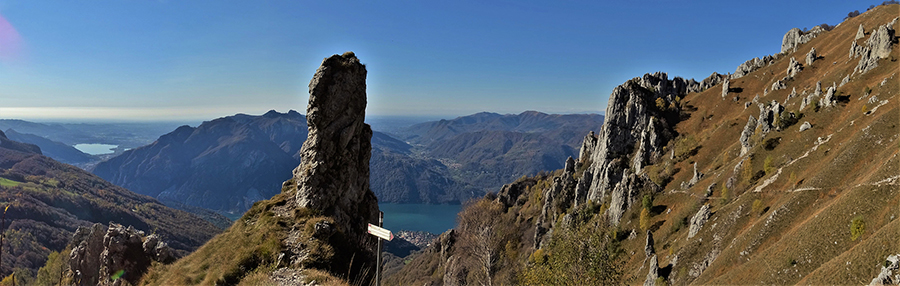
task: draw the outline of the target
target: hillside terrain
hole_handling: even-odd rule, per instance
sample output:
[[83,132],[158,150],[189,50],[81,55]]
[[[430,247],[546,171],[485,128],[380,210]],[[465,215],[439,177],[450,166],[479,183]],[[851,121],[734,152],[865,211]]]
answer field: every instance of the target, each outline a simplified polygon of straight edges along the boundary
[[152,198],[134,193],[105,181],[76,167],[58,162],[43,155],[37,146],[13,141],[0,132],[0,201],[6,210],[2,259],[0,275],[6,277],[15,271],[20,279],[35,277],[39,268],[51,257],[51,253],[63,252],[73,239],[73,235],[79,227],[89,228],[96,223],[106,224],[112,222],[139,229],[149,234],[153,233],[172,248],[175,256],[183,256],[197,248],[222,230],[191,214],[169,208]]
[[784,36],[781,52],[742,63],[733,74],[714,74],[700,82],[654,73],[628,81],[612,90],[603,127],[585,138],[577,161],[568,161],[562,170],[520,179],[466,207],[459,216],[457,228],[447,232],[387,280],[386,285],[629,284],[660,285],[707,284],[896,284],[900,279],[896,261],[900,250],[900,128],[900,70],[897,31],[900,5],[886,3],[834,26],[823,25],[807,31],[792,29]]
[[31,134],[17,132],[13,129],[9,129],[5,131],[6,136],[11,140],[36,145],[41,148],[42,152],[45,156],[50,157],[62,163],[73,165],[83,165],[99,159],[89,154],[84,153],[69,145],[59,142],[47,139],[43,137]]

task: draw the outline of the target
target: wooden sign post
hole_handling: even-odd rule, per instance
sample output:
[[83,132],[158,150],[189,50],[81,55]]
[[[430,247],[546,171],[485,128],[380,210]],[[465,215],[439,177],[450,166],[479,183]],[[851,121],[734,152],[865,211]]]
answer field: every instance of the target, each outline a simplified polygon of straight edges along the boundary
[[375,278],[376,282],[376,286],[380,286],[381,284],[382,253],[383,244],[383,240],[391,241],[393,238],[392,232],[386,229],[382,228],[383,224],[383,212],[379,212],[379,219],[378,226],[368,224],[368,233],[378,237],[377,252],[376,276]]

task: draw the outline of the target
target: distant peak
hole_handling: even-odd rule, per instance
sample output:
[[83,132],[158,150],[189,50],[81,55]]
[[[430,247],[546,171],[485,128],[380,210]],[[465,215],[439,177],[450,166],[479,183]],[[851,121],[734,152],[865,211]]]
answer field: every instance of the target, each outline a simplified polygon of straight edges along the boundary
[[284,114],[280,113],[273,109],[267,112],[263,115],[263,117],[272,118],[278,117]]

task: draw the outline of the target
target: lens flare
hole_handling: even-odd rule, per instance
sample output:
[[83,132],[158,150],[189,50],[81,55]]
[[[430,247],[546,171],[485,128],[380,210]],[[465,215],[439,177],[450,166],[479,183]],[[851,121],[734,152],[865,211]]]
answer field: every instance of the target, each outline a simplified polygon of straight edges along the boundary
[[0,14],[0,61],[5,62],[16,60],[19,56],[22,42],[20,35],[10,23]]

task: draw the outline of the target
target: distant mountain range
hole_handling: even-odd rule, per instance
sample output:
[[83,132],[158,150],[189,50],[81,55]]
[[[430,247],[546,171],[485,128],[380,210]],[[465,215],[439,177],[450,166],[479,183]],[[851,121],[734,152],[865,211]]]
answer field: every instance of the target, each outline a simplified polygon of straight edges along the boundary
[[[526,112],[518,115],[483,113],[454,119],[422,123],[399,131],[396,136],[374,131],[372,141],[371,186],[381,202],[404,203],[460,203],[494,190],[510,179],[544,170],[559,169],[567,156],[574,156],[581,138],[591,130],[598,130],[603,120],[600,115],[550,115],[537,112]],[[128,189],[166,201],[173,201],[226,213],[242,214],[255,201],[271,197],[279,191],[281,183],[291,177],[291,171],[299,162],[298,152],[307,136],[306,117],[294,111],[283,113],[271,111],[261,116],[239,114],[206,122],[195,128],[183,125],[149,145],[131,150],[97,165],[93,172],[99,176]]]
[[97,157],[83,152],[67,144],[51,140],[34,134],[20,133],[12,129],[9,129],[5,131],[6,136],[11,140],[36,145],[40,148],[44,155],[53,158],[59,162],[74,165],[85,164],[95,160],[99,160]]
[[195,249],[222,230],[192,214],[167,207],[155,199],[134,193],[105,181],[94,175],[73,166],[61,163],[43,155],[38,146],[10,140],[4,133],[0,131],[0,208],[7,208],[2,261],[0,276],[6,277],[16,269],[24,269],[33,274],[43,265],[51,251],[61,251],[69,243],[75,230],[81,226],[90,226],[95,223],[105,223],[113,222],[132,226],[148,233],[156,233],[182,256]]

